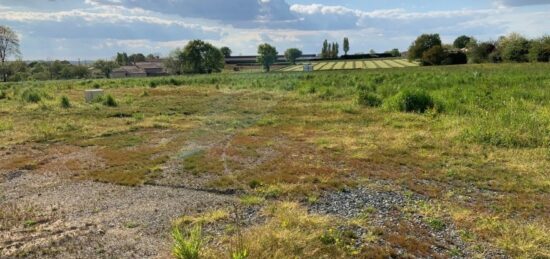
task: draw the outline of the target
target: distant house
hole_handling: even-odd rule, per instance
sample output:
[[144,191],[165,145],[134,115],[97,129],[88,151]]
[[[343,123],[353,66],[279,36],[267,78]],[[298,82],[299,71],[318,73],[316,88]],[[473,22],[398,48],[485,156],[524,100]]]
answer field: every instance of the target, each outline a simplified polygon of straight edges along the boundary
[[162,76],[167,74],[166,70],[162,62],[158,61],[156,62],[139,62],[132,65],[127,66],[123,66],[113,70],[110,75],[112,78],[141,77]]

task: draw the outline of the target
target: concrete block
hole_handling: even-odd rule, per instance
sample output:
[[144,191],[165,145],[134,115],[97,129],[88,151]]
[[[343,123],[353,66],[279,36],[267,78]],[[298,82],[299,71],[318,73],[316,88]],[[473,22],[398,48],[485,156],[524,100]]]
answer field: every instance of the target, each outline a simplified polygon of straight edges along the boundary
[[102,89],[94,89],[90,90],[85,90],[85,98],[86,102],[90,103],[91,102],[98,97],[103,95],[104,93]]

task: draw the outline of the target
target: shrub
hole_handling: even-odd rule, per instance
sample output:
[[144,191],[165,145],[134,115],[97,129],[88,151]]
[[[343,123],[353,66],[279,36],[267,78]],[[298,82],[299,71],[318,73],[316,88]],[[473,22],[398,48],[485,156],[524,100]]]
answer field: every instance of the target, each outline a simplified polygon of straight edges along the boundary
[[156,88],[158,86],[158,82],[156,81],[150,81],[149,83],[149,87],[152,88]]
[[197,225],[189,231],[183,234],[178,227],[175,227],[172,232],[172,236],[174,240],[174,245],[172,251],[175,258],[180,259],[195,259],[199,258],[199,253],[201,248],[202,242],[202,229],[200,225]]
[[103,103],[103,105],[110,107],[117,107],[118,105],[116,101],[113,96],[109,95],[108,95],[104,98]]
[[358,104],[370,107],[377,107],[381,105],[382,103],[382,99],[377,95],[373,93],[366,91],[362,91],[358,94],[357,101]]
[[444,49],[440,46],[439,45],[431,48],[423,53],[421,58],[423,66],[424,65],[441,65],[446,56]]
[[66,96],[62,96],[60,101],[61,107],[66,109],[71,107],[70,101],[68,97]]
[[412,112],[423,113],[430,109],[435,108],[435,104],[434,100],[430,94],[425,91],[420,89],[416,89],[412,90],[407,89],[388,99],[384,104],[385,108],[390,110],[406,112]]
[[7,95],[5,91],[0,90],[0,100],[5,99]]
[[41,93],[36,90],[32,88],[27,88],[22,94],[22,99],[27,102],[32,103],[37,103],[41,101]]
[[468,59],[465,53],[461,52],[449,52],[445,54],[445,58],[442,60],[441,64],[444,65],[466,64],[467,64],[468,60]]

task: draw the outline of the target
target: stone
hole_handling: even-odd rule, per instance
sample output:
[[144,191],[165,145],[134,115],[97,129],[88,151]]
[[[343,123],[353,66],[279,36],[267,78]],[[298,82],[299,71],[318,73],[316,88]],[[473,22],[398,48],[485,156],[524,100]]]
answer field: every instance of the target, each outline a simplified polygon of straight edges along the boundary
[[85,98],[86,102],[90,103],[91,102],[98,97],[103,95],[104,93],[102,89],[94,89],[90,90],[85,90]]

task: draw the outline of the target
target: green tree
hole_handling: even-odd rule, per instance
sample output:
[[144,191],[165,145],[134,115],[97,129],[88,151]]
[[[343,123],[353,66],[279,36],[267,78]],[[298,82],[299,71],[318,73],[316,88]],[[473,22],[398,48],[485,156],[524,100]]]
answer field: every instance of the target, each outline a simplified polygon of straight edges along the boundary
[[531,42],[529,52],[529,60],[533,62],[550,62],[550,35],[546,35],[542,37],[541,38],[535,39]]
[[321,58],[329,58],[329,44],[327,40],[325,39],[323,43],[321,54]]
[[439,34],[423,34],[417,38],[412,44],[409,48],[409,52],[408,54],[409,60],[422,59],[424,52],[425,52],[432,48],[436,46],[441,46],[442,44]]
[[257,60],[263,67],[265,71],[269,72],[270,70],[271,65],[275,63],[277,59],[278,52],[277,52],[276,48],[266,43],[265,43],[258,46],[258,55]]
[[501,56],[504,61],[515,62],[524,62],[528,61],[529,45],[529,41],[518,33],[512,33],[507,36],[499,39],[497,47],[499,49]]
[[343,43],[343,49],[345,53],[345,55],[347,55],[350,49],[349,39],[346,37],[345,36]]
[[110,75],[113,70],[114,69],[118,67],[118,63],[111,61],[99,60],[94,63],[94,67],[102,72],[106,78],[110,78]]
[[20,55],[19,44],[19,39],[17,35],[11,28],[4,26],[0,26],[0,72],[2,75],[4,83],[8,78],[8,69],[5,63],[8,57],[12,55]]
[[468,45],[472,39],[473,38],[465,35],[463,35],[458,37],[457,37],[453,43],[453,47],[460,49],[462,49],[468,46]]
[[392,50],[387,52],[388,53],[392,55],[394,57],[400,57],[401,55],[401,51],[400,53],[399,49],[395,48],[393,49]]
[[445,51],[442,46],[434,46],[428,50],[423,53],[422,59],[422,63],[425,65],[441,65],[442,62],[445,58]]
[[129,56],[128,59],[129,63],[134,64],[138,62],[145,62],[146,60],[146,58],[144,54],[140,53],[136,53]]
[[291,48],[286,50],[284,55],[285,55],[286,60],[290,62],[292,65],[296,64],[296,59],[302,56],[302,51],[296,48]]
[[124,66],[129,65],[129,58],[127,54],[128,53],[122,52],[124,53],[117,53],[116,59],[116,63],[120,66]]
[[224,58],[222,52],[218,49],[209,43],[205,42],[201,40],[193,40],[188,43],[184,48],[179,58],[183,63],[183,71],[187,73],[204,73],[219,72],[223,69],[224,65]]
[[179,75],[183,73],[183,56],[183,51],[179,48],[177,48],[170,53],[168,57],[164,62],[164,64],[166,68],[170,74],[175,74]]
[[220,48],[220,50],[225,58],[227,58],[231,57],[232,51],[229,47],[223,46],[225,47]]
[[332,46],[331,58],[338,58],[339,54],[339,44],[335,42],[335,43],[332,44],[333,48]]

